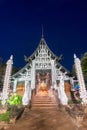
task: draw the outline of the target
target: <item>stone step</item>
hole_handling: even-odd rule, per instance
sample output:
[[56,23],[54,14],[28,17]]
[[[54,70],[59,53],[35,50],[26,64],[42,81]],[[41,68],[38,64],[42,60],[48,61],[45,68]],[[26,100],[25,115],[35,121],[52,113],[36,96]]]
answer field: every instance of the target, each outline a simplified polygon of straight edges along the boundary
[[56,101],[48,100],[32,100],[32,102],[54,102]]
[[58,103],[52,102],[32,102],[32,104],[56,104]]
[[40,102],[36,103],[38,102],[34,102],[31,104],[43,104],[41,105],[46,104],[53,104],[54,105],[58,103],[53,103],[49,102],[39,103]]
[[32,107],[32,110],[41,110],[39,109],[44,110],[45,109],[50,110],[51,109],[56,110],[58,108],[56,107],[51,106],[49,107],[34,107],[36,106]]
[[57,102],[54,100],[32,100],[33,103],[35,101],[40,102]]
[[35,96],[32,98],[43,99],[51,99],[51,97],[41,96]]
[[37,104],[58,104],[55,102],[47,102],[43,101],[45,102],[35,101],[31,103],[34,104],[34,103]]
[[55,102],[32,102],[32,104],[58,104]]
[[55,101],[55,99],[39,99],[35,98],[37,99],[32,99],[32,101]]
[[39,107],[48,107],[52,106],[53,107],[57,106],[57,104],[54,105],[50,104],[42,104],[44,105],[40,104],[33,104],[32,107],[36,107],[34,106]]
[[42,105],[38,105],[34,104],[36,105],[32,105],[32,107],[56,107],[58,105],[46,105],[48,104]]
[[34,98],[31,100],[52,100],[54,99],[48,98]]
[[57,103],[53,101],[32,101],[33,104],[34,102],[37,103]]
[[57,105],[56,107],[54,106],[48,106],[50,107],[45,106],[41,107],[41,106],[36,107],[38,106],[35,106],[31,108],[32,110],[36,109],[34,110],[39,109],[57,109]]
[[44,104],[40,103],[32,103],[32,106],[36,105],[39,106],[39,105],[42,106],[40,105],[44,106],[45,105],[49,106],[52,105],[50,106],[54,105],[53,106],[58,104],[54,103],[42,103]]
[[55,99],[47,96],[34,96],[32,99],[32,109],[52,109],[57,108],[57,104]]

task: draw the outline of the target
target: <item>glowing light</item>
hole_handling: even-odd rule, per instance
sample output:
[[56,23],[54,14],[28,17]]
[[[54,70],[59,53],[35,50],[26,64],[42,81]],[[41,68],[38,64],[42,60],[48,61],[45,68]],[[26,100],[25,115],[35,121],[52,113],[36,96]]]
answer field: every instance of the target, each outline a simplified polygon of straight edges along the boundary
[[49,93],[48,92],[47,86],[45,82],[44,81],[40,84],[39,89],[39,90],[37,94],[37,95],[42,96],[48,96]]

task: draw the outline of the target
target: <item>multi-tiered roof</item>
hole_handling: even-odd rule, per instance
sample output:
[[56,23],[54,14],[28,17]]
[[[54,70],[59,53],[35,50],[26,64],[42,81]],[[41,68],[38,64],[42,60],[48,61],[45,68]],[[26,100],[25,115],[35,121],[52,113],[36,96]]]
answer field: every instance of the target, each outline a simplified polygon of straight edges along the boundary
[[44,53],[40,51],[42,50],[40,49],[44,48],[46,52],[48,55],[48,57],[49,55],[51,59],[55,60],[56,66],[56,68],[61,68],[61,71],[66,72],[67,72],[68,75],[70,75],[70,72],[64,67],[59,63],[61,61],[62,57],[62,55],[59,56],[59,57],[54,54],[50,49],[47,44],[44,38],[43,39],[43,35],[38,46],[34,52],[33,53],[33,54],[28,57],[24,56],[25,60],[27,63],[24,67],[11,77],[14,78],[20,76],[18,75],[24,74],[27,69],[31,68],[32,63],[31,65],[32,60],[33,60],[37,57],[39,53]]

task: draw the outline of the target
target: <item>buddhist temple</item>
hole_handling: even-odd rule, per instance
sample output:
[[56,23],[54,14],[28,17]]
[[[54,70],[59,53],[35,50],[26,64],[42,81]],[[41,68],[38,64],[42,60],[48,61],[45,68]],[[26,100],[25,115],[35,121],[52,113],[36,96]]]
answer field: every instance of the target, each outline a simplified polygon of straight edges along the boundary
[[[20,70],[15,74],[11,76],[11,85],[13,89],[13,93],[17,93],[23,96],[23,104],[26,105],[28,104],[32,96],[32,95],[43,96],[50,96],[52,97],[54,95],[58,98],[62,104],[66,105],[67,104],[69,99],[70,99],[70,92],[73,87],[73,78],[70,73],[65,67],[60,64],[62,58],[61,54],[59,57],[54,54],[50,49],[47,44],[44,37],[43,38],[43,34],[42,37],[38,46],[34,52],[29,57],[23,56],[25,57],[26,65]],[[54,91],[55,89],[56,93],[54,94]]]

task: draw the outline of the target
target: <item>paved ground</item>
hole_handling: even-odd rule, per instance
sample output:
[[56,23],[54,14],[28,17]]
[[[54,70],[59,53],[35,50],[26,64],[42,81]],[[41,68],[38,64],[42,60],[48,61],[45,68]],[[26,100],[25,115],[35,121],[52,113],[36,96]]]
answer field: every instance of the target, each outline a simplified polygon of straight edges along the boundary
[[18,120],[16,124],[16,125],[10,127],[9,130],[78,130],[78,127],[77,129],[74,123],[73,123],[68,114],[58,110],[53,110],[49,109],[51,110],[30,110],[25,112],[21,118],[21,119]]

